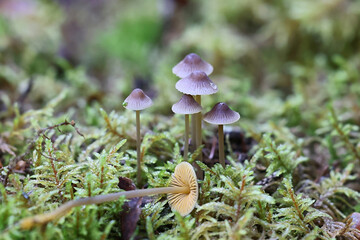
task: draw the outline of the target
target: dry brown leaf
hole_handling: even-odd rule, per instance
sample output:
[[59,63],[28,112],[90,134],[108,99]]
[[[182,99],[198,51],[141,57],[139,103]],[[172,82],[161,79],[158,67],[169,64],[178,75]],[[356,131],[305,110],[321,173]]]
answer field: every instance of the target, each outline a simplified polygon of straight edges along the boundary
[[8,153],[14,156],[16,156],[16,155],[13,151],[17,150],[16,149],[16,148],[6,143],[4,139],[1,136],[0,138],[0,151],[4,153]]

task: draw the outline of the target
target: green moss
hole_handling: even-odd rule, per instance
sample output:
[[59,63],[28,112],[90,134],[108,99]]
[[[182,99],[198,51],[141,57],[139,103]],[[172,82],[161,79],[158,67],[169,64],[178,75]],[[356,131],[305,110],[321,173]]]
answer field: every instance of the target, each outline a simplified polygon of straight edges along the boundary
[[[312,239],[359,238],[359,233],[343,221],[353,211],[360,211],[359,175],[360,153],[359,137],[360,114],[359,1],[350,1],[339,5],[337,1],[230,1],[225,4],[207,0],[187,1],[189,5],[179,6],[172,12],[159,1],[136,1],[116,4],[102,3],[94,7],[98,11],[82,11],[92,7],[67,3],[51,4],[39,1],[34,5],[0,5],[0,51],[0,239],[119,239],[124,232],[124,226],[135,226],[133,237],[147,239]],[[204,112],[218,101],[225,102],[242,115],[239,123],[225,128],[227,148],[227,164],[225,168],[217,164],[216,129],[204,123],[203,146],[191,153],[189,162],[197,162],[204,171],[204,179],[199,181],[200,191],[197,205],[192,213],[185,217],[171,211],[164,196],[144,197],[138,207],[124,199],[104,204],[75,208],[61,218],[30,230],[19,229],[18,222],[23,218],[50,211],[73,199],[121,191],[120,177],[128,177],[131,184],[136,178],[135,115],[121,106],[125,95],[135,86],[144,88],[154,99],[154,107],[142,112],[142,137],[141,150],[144,180],[148,189],[167,185],[175,166],[182,161],[183,133],[184,125],[183,116],[171,115],[170,106],[180,98],[174,87],[178,78],[171,73],[171,68],[189,52],[197,52],[215,67],[210,77],[219,88],[218,94],[203,97]],[[123,212],[127,208],[139,211],[139,215],[122,219],[130,212]],[[202,151],[205,157],[205,163],[195,161]],[[79,28],[65,28],[66,23]],[[71,58],[64,53],[73,53]]]

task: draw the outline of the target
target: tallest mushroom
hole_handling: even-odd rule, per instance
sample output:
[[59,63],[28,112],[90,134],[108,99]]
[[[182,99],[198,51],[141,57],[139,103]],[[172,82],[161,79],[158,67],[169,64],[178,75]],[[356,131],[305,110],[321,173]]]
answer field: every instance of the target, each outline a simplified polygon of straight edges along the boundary
[[[207,95],[212,94],[217,92],[217,86],[206,76],[212,73],[213,69],[212,65],[201,59],[198,55],[194,53],[190,53],[172,69],[173,73],[182,79],[176,83],[176,89],[183,93],[188,94],[193,96],[201,107],[201,95]],[[192,119],[192,129],[191,136],[192,140],[195,140],[195,148],[198,148],[201,144],[202,137],[201,136],[201,130],[202,116],[201,111],[195,115],[195,119]],[[202,154],[200,154],[200,161],[202,161]],[[202,178],[199,172],[198,177]],[[196,73],[195,76],[191,74]],[[197,168],[199,171],[201,169]]]

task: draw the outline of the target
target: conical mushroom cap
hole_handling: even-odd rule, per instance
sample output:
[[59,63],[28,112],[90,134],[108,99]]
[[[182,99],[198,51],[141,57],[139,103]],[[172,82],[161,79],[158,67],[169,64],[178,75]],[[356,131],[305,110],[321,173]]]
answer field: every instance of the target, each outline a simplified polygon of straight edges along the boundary
[[173,67],[172,72],[176,75],[181,78],[183,78],[187,76],[191,73],[195,71],[202,71],[209,75],[212,73],[213,69],[212,65],[208,63],[202,59],[196,54],[194,53],[190,53],[181,61],[175,66]]
[[240,114],[230,109],[225,103],[219,102],[208,112],[205,114],[203,120],[209,123],[218,125],[231,124],[239,120],[240,118]]
[[151,106],[152,105],[152,101],[141,89],[137,88],[135,89],[134,89],[128,97],[124,100],[123,105],[126,109],[138,111],[136,110],[142,110]]
[[172,110],[174,113],[183,114],[192,114],[200,112],[202,109],[202,108],[195,100],[191,95],[184,94],[180,100],[172,106]]
[[208,95],[216,93],[218,90],[217,86],[210,79],[206,74],[205,72],[199,71],[195,71],[186,77],[178,81],[175,86],[177,90],[185,94],[196,95]]
[[198,185],[195,172],[192,166],[187,162],[183,162],[176,166],[175,171],[172,177],[170,185],[172,187],[189,187],[190,191],[189,193],[172,193],[168,194],[168,200],[169,204],[173,210],[179,212],[183,216],[189,214],[194,208],[196,204],[198,197]]

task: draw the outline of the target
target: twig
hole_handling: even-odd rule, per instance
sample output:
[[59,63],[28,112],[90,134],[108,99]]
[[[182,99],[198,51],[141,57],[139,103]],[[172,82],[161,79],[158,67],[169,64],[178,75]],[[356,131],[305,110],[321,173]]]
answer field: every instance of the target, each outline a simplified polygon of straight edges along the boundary
[[76,125],[75,121],[73,120],[70,122],[69,123],[66,119],[64,122],[54,125],[44,128],[38,130],[38,132],[37,132],[39,136],[42,135],[46,138],[49,138],[46,136],[46,132],[53,129],[57,129],[61,134],[63,132],[58,128],[61,126],[65,126],[69,125],[73,127],[78,134],[84,138],[85,138],[84,136],[75,125]]

